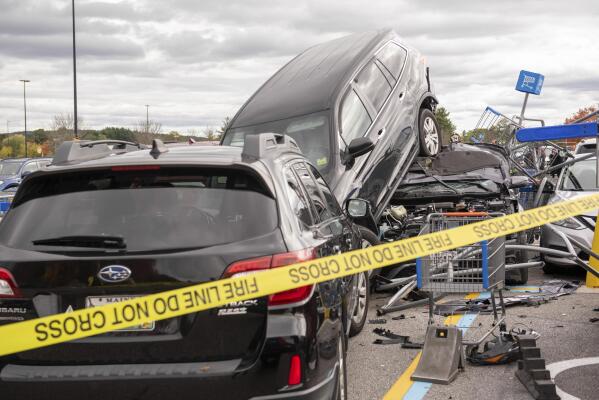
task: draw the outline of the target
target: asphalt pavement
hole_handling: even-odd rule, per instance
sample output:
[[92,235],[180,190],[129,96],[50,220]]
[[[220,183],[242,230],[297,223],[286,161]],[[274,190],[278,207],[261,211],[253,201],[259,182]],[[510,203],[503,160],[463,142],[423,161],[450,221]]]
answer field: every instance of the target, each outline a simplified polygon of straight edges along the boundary
[[[497,366],[474,366],[468,363],[464,369],[450,385],[428,384],[413,384],[408,378],[410,374],[405,372],[420,350],[404,349],[398,344],[372,344],[381,337],[374,334],[373,329],[378,327],[388,329],[397,334],[410,336],[412,342],[422,342],[428,319],[427,307],[420,307],[387,315],[383,317],[376,317],[376,307],[386,303],[388,297],[381,294],[374,294],[371,302],[368,320],[385,318],[386,324],[372,324],[367,322],[363,332],[350,340],[348,358],[349,400],[398,399],[457,399],[461,400],[490,399],[533,399],[515,376],[516,363]],[[590,318],[599,318],[599,312],[593,310],[599,307],[599,289],[588,289],[582,286],[574,294],[562,297],[539,306],[515,306],[507,309],[507,329],[520,326],[533,329],[541,335],[537,343],[547,364],[568,360],[590,357],[599,357],[599,322],[591,323]],[[555,381],[560,389],[578,398],[591,400],[599,398],[599,363],[566,370],[555,377]],[[540,285],[544,280],[559,279],[584,282],[585,274],[579,271],[565,271],[558,275],[546,275],[540,270],[531,270],[529,286]],[[467,332],[468,337],[477,338],[491,322],[490,316],[478,315]],[[404,319],[392,320],[403,313]]]

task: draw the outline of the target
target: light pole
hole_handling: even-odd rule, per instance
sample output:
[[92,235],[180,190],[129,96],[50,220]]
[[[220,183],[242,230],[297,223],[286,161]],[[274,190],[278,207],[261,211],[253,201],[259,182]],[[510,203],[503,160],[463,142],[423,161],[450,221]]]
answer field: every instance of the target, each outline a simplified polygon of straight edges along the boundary
[[147,104],[145,105],[146,109],[146,134],[149,134],[149,105]]
[[78,123],[77,100],[77,85],[76,62],[76,50],[75,27],[75,2],[76,1],[72,0],[72,38],[73,46],[72,44],[73,62],[73,75],[74,81],[73,79],[74,87],[73,85],[74,95],[74,135],[77,140],[79,138],[78,133]]
[[26,97],[26,83],[30,82],[30,80],[22,79],[23,80],[18,80],[22,82],[23,82],[23,89],[24,109],[24,128],[25,148],[25,157],[27,158],[28,154],[27,141],[27,118]]

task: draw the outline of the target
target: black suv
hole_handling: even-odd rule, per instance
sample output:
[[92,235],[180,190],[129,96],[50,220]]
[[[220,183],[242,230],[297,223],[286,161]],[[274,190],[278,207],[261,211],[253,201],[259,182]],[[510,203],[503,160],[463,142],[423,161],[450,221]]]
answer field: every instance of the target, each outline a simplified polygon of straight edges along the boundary
[[[0,227],[0,324],[125,300],[132,297],[286,265],[296,262],[338,253],[360,246],[359,232],[340,207],[317,169],[307,162],[291,137],[266,133],[248,138],[243,148],[153,144],[148,150],[129,143],[99,142],[72,142],[63,144],[50,167],[26,177]],[[231,399],[343,399],[347,398],[345,364],[346,335],[350,317],[346,310],[355,308],[356,295],[347,279],[337,279],[219,308],[0,358],[0,393],[2,399],[118,399],[214,398]]]
[[341,203],[350,198],[360,198],[370,201],[375,221],[379,220],[396,188],[417,154],[434,156],[441,150],[441,135],[434,113],[438,102],[431,87],[429,71],[421,54],[401,41],[392,29],[351,35],[314,46],[304,51],[280,69],[254,93],[233,118],[222,140],[222,144],[242,146],[246,135],[264,132],[273,132],[288,135],[295,139],[304,154],[320,171]]

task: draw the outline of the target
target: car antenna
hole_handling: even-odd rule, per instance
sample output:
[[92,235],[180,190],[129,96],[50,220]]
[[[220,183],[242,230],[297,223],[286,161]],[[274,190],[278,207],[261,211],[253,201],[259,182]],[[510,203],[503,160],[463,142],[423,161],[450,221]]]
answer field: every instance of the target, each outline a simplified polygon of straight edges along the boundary
[[159,139],[153,139],[152,144],[152,148],[150,151],[150,155],[151,155],[156,159],[162,154],[168,152],[169,150],[167,146]]

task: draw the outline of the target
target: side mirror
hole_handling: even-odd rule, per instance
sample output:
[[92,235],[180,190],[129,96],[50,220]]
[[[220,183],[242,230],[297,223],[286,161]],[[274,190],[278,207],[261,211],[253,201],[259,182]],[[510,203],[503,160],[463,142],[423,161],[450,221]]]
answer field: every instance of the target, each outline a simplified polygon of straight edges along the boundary
[[351,157],[356,158],[369,152],[375,147],[371,139],[367,137],[361,137],[352,140],[349,144],[347,149],[348,153]]
[[512,176],[508,181],[507,179],[506,185],[509,188],[520,188],[528,186],[532,184],[532,183],[528,177],[524,176]]
[[23,173],[22,171],[21,178],[24,178],[32,173],[32,171],[24,171]]
[[353,218],[360,218],[369,215],[370,211],[370,205],[367,200],[359,199],[350,199],[346,202],[345,207],[346,213]]

